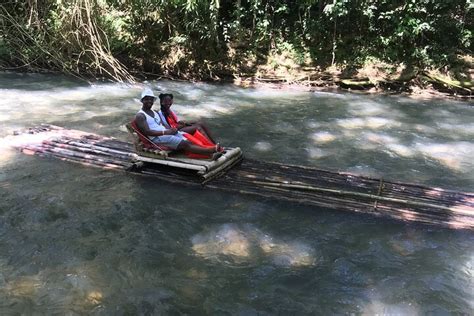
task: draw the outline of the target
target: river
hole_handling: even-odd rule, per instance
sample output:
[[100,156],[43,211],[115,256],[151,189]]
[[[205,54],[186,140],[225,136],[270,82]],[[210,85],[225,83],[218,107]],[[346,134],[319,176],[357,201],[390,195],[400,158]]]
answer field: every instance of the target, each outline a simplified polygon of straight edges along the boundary
[[[2,146],[0,158],[0,314],[123,315],[211,314],[216,315],[308,315],[353,314],[421,315],[472,314],[474,310],[474,234],[418,224],[410,224],[324,209],[171,184],[140,176],[86,167],[56,160],[23,155]],[[313,166],[463,191],[474,191],[474,110],[472,104],[447,100],[416,100],[399,96],[362,95],[346,93],[241,88],[233,86],[169,81],[152,81],[134,85],[111,83],[88,84],[57,75],[7,73],[0,73],[0,138],[26,127],[47,123],[129,140],[124,124],[141,108],[138,99],[143,86],[174,94],[174,109],[183,119],[204,119],[223,145],[241,147],[246,157],[283,163]]]

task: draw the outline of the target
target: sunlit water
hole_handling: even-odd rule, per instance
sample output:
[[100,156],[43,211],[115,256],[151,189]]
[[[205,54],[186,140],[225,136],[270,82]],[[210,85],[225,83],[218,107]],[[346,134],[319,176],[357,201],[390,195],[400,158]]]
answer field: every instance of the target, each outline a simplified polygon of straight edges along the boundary
[[[181,187],[130,174],[88,168],[69,163],[22,155],[1,147],[0,170],[0,314],[90,314],[109,315],[162,314],[269,315],[360,314],[417,315],[472,314],[474,309],[474,234],[460,232],[248,197],[191,187]],[[474,110],[470,104],[451,101],[417,101],[405,98],[331,93],[317,93],[237,88],[233,86],[159,81],[146,83],[156,91],[172,92],[175,96],[174,109],[185,119],[205,119],[223,145],[242,147],[247,157],[278,162],[313,166],[466,191],[474,191]],[[41,123],[49,123],[129,140],[124,125],[140,107],[138,97],[144,85],[131,86],[108,83],[89,85],[57,76],[0,73],[0,138],[15,130]]]

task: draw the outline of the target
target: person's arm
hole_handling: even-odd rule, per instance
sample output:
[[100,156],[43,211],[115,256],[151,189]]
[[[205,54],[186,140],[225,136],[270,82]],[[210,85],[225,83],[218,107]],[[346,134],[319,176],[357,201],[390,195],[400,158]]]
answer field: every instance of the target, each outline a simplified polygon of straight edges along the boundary
[[148,125],[145,118],[144,114],[140,113],[137,113],[135,120],[138,127],[142,132],[144,134],[148,136],[158,136],[169,135],[173,135],[177,133],[177,129],[175,128],[167,129],[160,131],[151,130]]
[[177,122],[178,124],[178,128],[180,128],[188,126],[191,126],[195,123],[191,122],[183,121],[182,120]]
[[183,120],[179,120],[177,115],[171,110],[170,109],[167,115],[178,124],[178,128],[180,128],[193,125],[196,122],[192,122]]

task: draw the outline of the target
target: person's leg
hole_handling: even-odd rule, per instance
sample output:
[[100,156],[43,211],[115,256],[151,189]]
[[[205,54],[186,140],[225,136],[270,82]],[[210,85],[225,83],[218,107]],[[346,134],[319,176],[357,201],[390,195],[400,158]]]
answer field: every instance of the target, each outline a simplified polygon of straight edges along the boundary
[[176,150],[181,142],[184,140],[184,136],[178,133],[179,134],[173,135],[166,135],[155,137],[152,141],[158,145],[166,147],[170,149],[171,150]]
[[183,150],[199,154],[212,154],[217,152],[218,150],[217,146],[213,147],[203,147],[196,145],[193,144],[187,141],[184,140],[180,142],[180,143],[177,147],[178,150]]
[[183,127],[179,130],[190,134],[192,134],[197,130],[199,131],[206,137],[211,141],[214,143],[216,143],[216,142],[211,135],[209,129],[206,124],[200,122],[196,123],[192,124],[194,125],[188,126]]
[[191,134],[195,134],[193,133],[197,130],[197,126],[193,124],[194,125],[188,126],[184,126],[180,128],[179,127],[179,131],[185,132]]
[[179,133],[175,135],[166,135],[157,137],[154,140],[157,144],[165,146],[173,150],[182,150],[197,154],[208,155],[214,160],[220,157],[222,154],[223,149],[219,145],[211,146],[201,146],[193,144],[186,140],[185,140],[183,135]]
[[214,143],[217,143],[212,136],[210,131],[208,127],[205,123],[199,122],[196,125],[198,126],[198,130],[199,130],[209,139]]

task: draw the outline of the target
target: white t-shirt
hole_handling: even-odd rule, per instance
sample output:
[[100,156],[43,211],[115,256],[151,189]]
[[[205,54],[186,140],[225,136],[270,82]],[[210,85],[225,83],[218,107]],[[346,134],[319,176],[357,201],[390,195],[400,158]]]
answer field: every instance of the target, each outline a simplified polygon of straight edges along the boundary
[[157,112],[152,110],[155,116],[156,117],[153,117],[147,114],[145,111],[141,110],[140,109],[139,113],[143,113],[145,115],[146,121],[150,130],[157,131],[162,131],[166,129],[163,125]]

